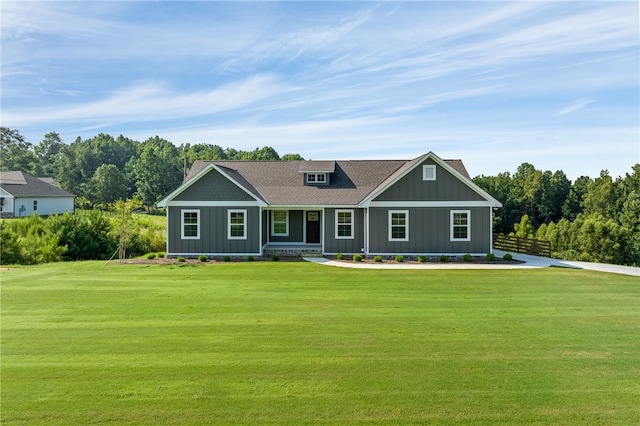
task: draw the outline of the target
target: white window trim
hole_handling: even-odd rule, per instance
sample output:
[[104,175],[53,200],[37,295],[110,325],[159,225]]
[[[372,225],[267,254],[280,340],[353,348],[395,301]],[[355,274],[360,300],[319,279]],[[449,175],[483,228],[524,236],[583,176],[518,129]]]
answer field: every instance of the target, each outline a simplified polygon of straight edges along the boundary
[[[388,241],[409,241],[409,210],[388,210]],[[405,238],[392,238],[392,218],[393,214],[398,214],[396,213],[401,213],[405,215]]]
[[[336,209],[335,212],[335,239],[354,239],[354,209]],[[349,224],[350,228],[350,236],[339,236],[338,231],[338,225],[347,225],[344,223],[339,223],[338,219],[339,217],[339,213],[350,213],[351,220]]]
[[[471,210],[450,210],[450,241],[455,242],[467,241],[471,241]],[[467,238],[454,238],[454,214],[465,213],[467,216],[467,222],[466,226],[467,230]],[[462,225],[455,225],[458,226],[464,226]]]
[[[326,173],[307,173],[306,176],[306,181],[307,183],[318,184],[326,184],[327,180],[326,175]],[[317,179],[322,176],[322,180]],[[312,177],[313,175],[313,179],[309,179]]]
[[[229,240],[247,240],[247,209],[229,209],[227,216],[227,229],[228,231],[227,236]],[[231,233],[232,226],[231,219],[231,215],[234,213],[242,213],[244,218],[243,225],[243,236],[232,236]]]
[[[181,239],[200,239],[200,210],[196,209],[182,209],[180,214],[181,216]],[[185,228],[184,215],[186,213],[196,213],[196,230],[197,236],[185,236],[184,232]]]
[[423,181],[435,181],[436,179],[436,165],[423,165]]
[[[290,236],[289,235],[289,211],[287,210],[273,210],[271,214],[271,236],[282,237]],[[286,223],[286,232],[284,233],[276,233],[275,230],[275,217],[274,213],[277,211],[284,211],[286,214],[285,225]]]

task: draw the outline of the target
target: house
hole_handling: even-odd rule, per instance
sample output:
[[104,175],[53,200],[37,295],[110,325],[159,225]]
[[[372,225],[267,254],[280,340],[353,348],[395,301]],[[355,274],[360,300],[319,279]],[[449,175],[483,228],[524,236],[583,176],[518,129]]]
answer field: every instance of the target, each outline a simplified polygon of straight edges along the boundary
[[9,217],[22,217],[34,214],[41,215],[47,215],[74,211],[74,203],[75,195],[53,185],[49,178],[38,178],[21,171],[0,172],[0,216],[4,218]]
[[492,251],[492,230],[493,210],[502,204],[473,183],[460,160],[443,160],[430,152],[412,160],[290,161],[196,161],[182,184],[157,205],[167,208],[167,256],[234,256],[311,253],[331,254],[396,255],[485,254]]

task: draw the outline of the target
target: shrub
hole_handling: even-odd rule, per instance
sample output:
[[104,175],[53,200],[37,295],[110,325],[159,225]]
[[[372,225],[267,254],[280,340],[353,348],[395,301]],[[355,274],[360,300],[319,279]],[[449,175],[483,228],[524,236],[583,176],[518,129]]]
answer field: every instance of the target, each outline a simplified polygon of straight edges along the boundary
[[144,256],[148,259],[152,259],[156,258],[156,254],[154,253],[149,253]]
[[344,256],[343,253],[337,253],[336,258],[338,260],[343,260]]
[[444,255],[441,255],[439,258],[441,262],[447,262],[448,260],[448,256]]
[[403,262],[404,258],[402,255],[396,255],[395,257],[395,261],[398,262]]
[[250,256],[247,256],[246,260],[249,262],[254,261],[254,256],[248,255]]
[[495,254],[491,253],[487,253],[485,257],[486,260],[489,261],[494,261],[496,257]]
[[378,263],[382,262],[383,258],[382,256],[378,255],[376,256],[375,256],[373,260],[375,261],[373,262],[378,262]]
[[279,256],[274,254],[271,258],[272,258],[272,261],[278,261],[280,260]]
[[197,257],[200,262],[206,262],[208,261],[208,257],[205,255],[201,255]]
[[165,257],[165,253],[163,252],[159,252],[158,254],[157,252],[157,257],[159,258],[163,258]]
[[178,262],[182,262],[181,263],[186,261],[187,260],[183,257],[181,256],[180,255],[177,259]]
[[421,263],[427,262],[426,261],[426,257],[422,255],[420,255],[419,257],[418,255],[417,261]]
[[506,261],[510,261],[514,258],[513,257],[510,253],[506,253],[503,257],[503,259],[508,260]]
[[462,257],[465,262],[471,262],[473,259],[472,255],[468,253],[466,254],[464,254],[463,257]]
[[353,260],[354,262],[358,262],[362,261],[362,255],[358,254],[354,254],[353,256]]
[[227,256],[223,256],[222,259],[223,262],[229,262],[231,260],[230,256],[226,255]]

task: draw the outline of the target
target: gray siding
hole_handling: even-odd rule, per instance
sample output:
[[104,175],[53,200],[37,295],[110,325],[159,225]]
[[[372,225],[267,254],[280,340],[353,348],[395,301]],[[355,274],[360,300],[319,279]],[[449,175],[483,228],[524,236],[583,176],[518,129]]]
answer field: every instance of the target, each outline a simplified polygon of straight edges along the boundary
[[177,201],[255,201],[255,199],[224,176],[217,171],[212,169],[209,173],[202,177],[183,192],[173,199]]
[[325,209],[324,212],[324,253],[342,253],[346,254],[361,253],[361,249],[364,248],[364,209],[354,209],[353,239],[335,239],[335,213],[336,209]]
[[[482,197],[443,168],[430,159],[421,164],[373,200],[376,201],[484,201]],[[423,181],[423,165],[430,165],[436,165],[436,181]]]
[[303,219],[304,221],[304,212],[301,210],[289,210],[289,236],[271,236],[271,218],[269,213],[269,219],[267,223],[267,232],[269,236],[268,241],[277,243],[288,242],[294,242],[301,243],[305,240],[303,234],[304,228]]
[[[446,254],[483,253],[489,252],[491,244],[491,235],[490,226],[491,209],[487,207],[474,207],[468,208],[460,207],[448,208],[371,208],[369,221],[370,233],[369,253],[374,254],[378,253],[395,254]],[[409,241],[388,241],[388,210],[409,210]],[[471,241],[450,241],[450,210],[469,210],[471,214]]]
[[[260,207],[240,207],[247,210],[247,240],[228,240],[228,210],[234,210],[239,208],[231,206],[229,207],[169,207],[168,214],[169,246],[168,253],[201,255],[202,254],[258,254],[260,250]],[[181,239],[181,211],[184,209],[200,210],[200,239]]]

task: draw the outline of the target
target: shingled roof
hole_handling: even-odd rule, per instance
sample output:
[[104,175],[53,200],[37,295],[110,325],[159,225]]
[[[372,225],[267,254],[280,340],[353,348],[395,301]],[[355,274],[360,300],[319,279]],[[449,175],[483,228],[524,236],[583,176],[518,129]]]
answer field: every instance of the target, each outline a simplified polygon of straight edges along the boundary
[[[365,200],[368,195],[403,174],[426,157],[422,156],[413,160],[363,160],[329,161],[227,161],[220,160],[208,161],[197,160],[193,165],[185,179],[186,183],[209,165],[214,165],[259,199],[271,205],[291,206],[308,205],[355,205]],[[321,172],[333,170],[330,176],[329,185],[305,185],[300,175],[304,172]],[[461,160],[443,160],[468,180],[469,176]]]
[[76,196],[39,178],[32,176],[27,173],[19,171],[9,171],[7,172],[0,172],[0,187],[16,198],[35,197],[39,198],[56,197],[74,197]]

